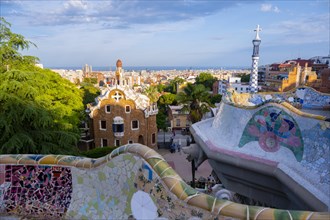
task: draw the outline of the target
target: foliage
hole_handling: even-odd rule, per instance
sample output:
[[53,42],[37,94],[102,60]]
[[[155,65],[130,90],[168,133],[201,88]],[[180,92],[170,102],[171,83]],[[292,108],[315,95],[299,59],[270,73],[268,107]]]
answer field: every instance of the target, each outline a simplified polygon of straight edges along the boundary
[[92,85],[93,84],[83,84],[85,85],[80,88],[82,90],[83,94],[83,103],[86,108],[86,106],[87,104],[92,103],[94,102],[96,97],[100,95],[100,90]]
[[81,83],[79,78],[74,78],[74,84],[77,86],[79,86]]
[[75,154],[77,151],[76,144],[79,139],[80,132],[78,126],[83,108],[81,94],[74,84],[65,79],[61,78],[58,74],[51,71],[42,69],[34,66],[36,58],[28,56],[23,56],[17,51],[20,49],[27,49],[31,43],[25,40],[23,36],[11,32],[9,28],[11,25],[1,18],[1,60],[5,65],[10,64],[10,69],[8,72],[5,67],[1,66],[0,75],[0,153],[10,153],[19,154],[37,153],[47,154],[51,153],[58,154]]
[[241,77],[241,82],[249,82],[250,80],[250,74],[244,74],[246,73],[242,74],[239,74],[238,77]]
[[156,116],[156,120],[157,128],[159,129],[166,130],[167,128],[167,116],[166,109],[161,108]]
[[202,119],[204,113],[208,112],[210,107],[213,106],[210,102],[210,95],[204,85],[200,84],[194,85],[190,83],[188,83],[183,92],[180,92],[177,96],[177,98],[178,102],[184,106],[182,110],[185,111],[189,111],[190,119],[192,123],[196,123]]
[[29,56],[23,56],[17,51],[19,50],[23,50],[27,49],[31,46],[29,45],[36,46],[35,44],[30,41],[26,40],[25,40],[24,36],[20,35],[21,34],[12,33],[10,29],[11,25],[11,24],[6,21],[3,17],[0,17],[0,68],[0,72],[3,72],[12,66],[19,64],[23,64],[34,63],[38,61],[39,59],[35,57]]
[[92,84],[93,85],[98,83],[97,80],[97,78],[84,78],[83,81],[83,83]]
[[157,102],[158,99],[160,94],[159,93],[157,87],[158,86],[150,86],[146,88],[143,92],[143,94],[144,94],[149,98],[151,103],[153,103]]
[[89,158],[99,158],[105,156],[109,154],[118,147],[103,147],[101,148],[95,148],[91,150],[83,152],[81,152],[81,155]]
[[164,89],[164,91],[169,92],[175,94],[179,91],[178,90],[179,85],[184,83],[185,81],[185,80],[179,77],[175,77],[172,81],[171,79],[169,86]]
[[158,92],[160,92],[161,94],[161,92],[165,91],[165,90],[167,86],[163,84],[158,84],[157,87]]
[[171,93],[166,93],[162,95],[159,99],[158,103],[161,105],[172,105],[176,100],[176,95]]
[[222,95],[218,94],[211,96],[210,102],[213,104],[218,103],[220,103],[222,99]]
[[196,77],[196,84],[201,84],[205,86],[208,90],[212,90],[213,84],[213,83],[217,81],[217,80],[212,74],[203,72],[199,74],[200,75]]
[[69,153],[74,151],[77,142],[79,138],[79,131],[78,127],[80,112],[82,109],[82,100],[79,90],[67,80],[62,78],[56,73],[31,66],[29,71],[13,70],[0,74],[0,110],[2,114],[0,116],[0,153]]

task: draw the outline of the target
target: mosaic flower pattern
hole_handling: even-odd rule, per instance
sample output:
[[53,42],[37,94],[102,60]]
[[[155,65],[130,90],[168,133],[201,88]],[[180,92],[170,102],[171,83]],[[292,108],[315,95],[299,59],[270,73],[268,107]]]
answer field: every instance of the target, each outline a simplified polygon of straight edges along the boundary
[[254,114],[246,126],[243,133],[239,143],[239,147],[243,147],[247,143],[254,141],[258,141],[259,145],[264,151],[269,152],[275,152],[279,150],[281,145],[282,146],[286,147],[292,151],[298,161],[301,161],[302,159],[304,147],[303,141],[300,130],[297,124],[293,118],[288,114],[284,111],[278,108],[274,107],[265,107]]

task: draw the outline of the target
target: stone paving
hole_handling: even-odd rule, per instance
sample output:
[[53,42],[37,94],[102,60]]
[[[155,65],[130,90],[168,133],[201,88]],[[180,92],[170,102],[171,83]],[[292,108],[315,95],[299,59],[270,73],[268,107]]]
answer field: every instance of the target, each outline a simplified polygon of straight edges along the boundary
[[[184,153],[183,154],[182,148],[180,152],[176,151],[175,153],[171,153],[169,149],[156,149],[156,151],[164,157],[164,158],[181,177],[183,179],[187,182],[190,182],[192,179],[192,171],[191,162],[190,162],[186,159],[188,155]],[[208,161],[204,161],[200,166],[196,172],[195,170],[195,177],[197,180],[200,176],[206,178],[211,174],[212,170],[211,166],[209,165]],[[185,135],[181,134],[181,131],[176,131],[174,137],[173,142],[178,143],[181,139],[181,148],[186,146],[187,144],[187,137],[189,137],[189,135]],[[169,138],[173,136],[173,132],[166,132],[165,137]],[[164,134],[160,133],[158,137],[159,137],[160,140],[162,138]]]

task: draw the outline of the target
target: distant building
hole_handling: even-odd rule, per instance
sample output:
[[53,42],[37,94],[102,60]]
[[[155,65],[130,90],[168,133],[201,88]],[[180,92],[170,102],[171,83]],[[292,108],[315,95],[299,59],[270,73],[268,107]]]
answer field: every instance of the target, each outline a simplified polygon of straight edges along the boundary
[[124,71],[122,68],[122,63],[119,59],[116,64],[117,68],[113,79],[109,79],[111,83],[107,85],[106,89],[102,91],[102,94],[96,98],[96,103],[88,107],[90,119],[90,130],[91,136],[94,140],[95,147],[114,146],[119,146],[130,143],[140,143],[153,148],[157,145],[157,136],[156,115],[158,112],[157,103],[150,103],[149,97],[134,91],[127,80],[123,78]]
[[191,122],[189,118],[189,112],[185,111],[182,110],[183,106],[179,105],[180,106],[169,106],[168,112],[168,116],[170,121],[170,129],[173,130],[188,130],[191,124]]
[[[241,82],[241,78],[239,77],[228,77],[228,80],[220,80],[216,82],[215,83],[213,87],[213,94],[219,94],[223,95],[226,94],[227,90],[232,89],[236,91],[234,92],[241,93],[246,93],[250,92],[250,88],[249,83],[247,83]],[[260,90],[262,86],[258,86],[258,90]],[[217,93],[214,92],[217,91]]]
[[82,68],[84,77],[87,77],[85,76],[92,72],[92,66],[89,66],[88,64],[84,64],[86,65]]
[[283,63],[275,64],[271,64],[266,70],[265,84],[263,87],[263,91],[276,91],[281,92],[288,91],[299,86],[305,85],[317,88],[320,81],[317,80],[317,75],[315,71],[312,71],[312,60],[304,60],[299,58],[295,60],[288,60]]

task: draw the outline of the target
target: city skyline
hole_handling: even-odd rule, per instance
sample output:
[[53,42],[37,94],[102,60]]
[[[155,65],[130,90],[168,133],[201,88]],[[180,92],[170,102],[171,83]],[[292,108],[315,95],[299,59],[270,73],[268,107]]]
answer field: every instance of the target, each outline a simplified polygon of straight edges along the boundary
[[179,1],[85,1],[76,0],[74,1],[1,1],[1,14],[7,21],[11,23],[13,32],[21,34],[36,44],[38,48],[31,47],[29,51],[22,53],[39,57],[44,67],[69,66],[81,66],[87,63],[93,66],[112,66],[118,58],[123,60],[125,66],[238,66],[251,66],[252,40],[255,36],[254,30],[257,24],[261,25],[260,65],[301,57],[306,59],[315,56],[329,56],[329,1],[195,1],[191,0]]

